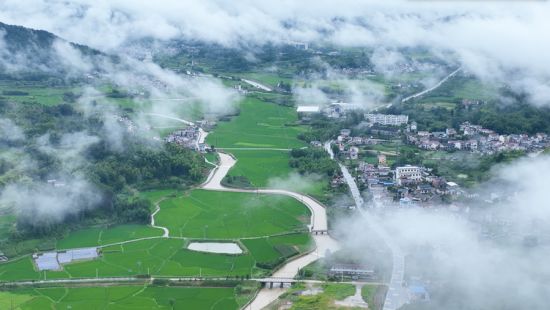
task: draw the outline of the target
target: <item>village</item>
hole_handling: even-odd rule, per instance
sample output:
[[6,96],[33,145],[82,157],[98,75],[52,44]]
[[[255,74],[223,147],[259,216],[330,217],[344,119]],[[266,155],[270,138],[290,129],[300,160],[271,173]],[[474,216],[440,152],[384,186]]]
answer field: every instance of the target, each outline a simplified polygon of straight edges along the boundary
[[[341,129],[333,144],[340,159],[348,162],[360,187],[368,191],[375,207],[433,207],[443,205],[454,205],[462,198],[472,198],[476,195],[469,192],[458,184],[458,180],[450,180],[438,175],[433,169],[411,162],[395,162],[400,153],[399,147],[390,147],[395,141],[415,153],[430,152],[442,152],[446,153],[465,152],[481,156],[486,156],[505,152],[518,151],[528,153],[540,152],[550,145],[548,136],[542,132],[534,135],[516,134],[504,135],[468,122],[461,123],[458,129],[451,128],[438,132],[419,131],[416,121],[409,122],[408,115],[399,115],[372,113],[363,113],[363,119],[368,129],[367,134],[352,134],[357,130]],[[360,105],[348,103],[333,103],[323,109],[313,106],[300,106],[297,110],[306,121],[316,114],[323,114],[330,119],[344,117],[350,110],[362,110]],[[345,182],[341,176],[335,176],[331,183],[334,188]],[[322,141],[310,141],[313,147],[323,147]]]
[[541,133],[531,136],[524,134],[518,134],[502,135],[478,125],[474,125],[467,122],[462,123],[458,131],[452,128],[448,128],[444,131],[439,132],[417,131],[417,126],[416,122],[412,122],[407,128],[405,133],[408,143],[415,145],[424,150],[443,150],[447,151],[462,150],[466,150],[480,153],[484,155],[491,155],[499,152],[516,151],[534,152],[543,149],[549,145],[548,134]]

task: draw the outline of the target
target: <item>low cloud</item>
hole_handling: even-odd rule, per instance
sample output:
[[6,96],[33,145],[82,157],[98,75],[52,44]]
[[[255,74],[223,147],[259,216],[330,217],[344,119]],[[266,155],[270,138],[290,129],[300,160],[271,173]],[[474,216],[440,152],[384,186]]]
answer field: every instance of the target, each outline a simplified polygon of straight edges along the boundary
[[267,188],[283,189],[292,190],[292,191],[306,193],[310,191],[315,187],[315,183],[322,179],[320,176],[313,174],[305,175],[301,175],[297,173],[291,173],[284,177],[269,178]]
[[[432,304],[439,309],[546,309],[546,295],[550,292],[547,280],[550,276],[550,264],[544,263],[550,252],[550,205],[547,198],[547,193],[550,183],[546,176],[550,171],[550,157],[541,157],[534,159],[526,159],[498,169],[495,178],[480,187],[481,196],[496,192],[501,193],[501,200],[493,204],[470,204],[468,208],[453,212],[446,208],[424,209],[419,208],[390,210],[382,213],[370,212],[368,216],[373,220],[380,223],[403,251],[409,255],[407,259],[408,273],[417,277],[405,279],[424,281],[432,293]],[[360,243],[381,241],[374,240],[367,221],[359,216],[339,223],[339,231],[348,247],[354,247],[355,251],[361,251]],[[368,257],[377,253],[363,253]]]
[[15,124],[12,120],[4,118],[0,118],[0,142],[5,141],[11,142],[16,141],[23,140],[25,137],[23,130]]
[[35,182],[27,183],[9,184],[0,194],[0,204],[7,206],[14,206],[17,214],[19,223],[33,227],[41,227],[59,223],[71,216],[75,216],[86,210],[94,209],[101,201],[102,197],[100,191],[93,185],[81,177],[66,177],[56,180],[56,183],[39,183]]

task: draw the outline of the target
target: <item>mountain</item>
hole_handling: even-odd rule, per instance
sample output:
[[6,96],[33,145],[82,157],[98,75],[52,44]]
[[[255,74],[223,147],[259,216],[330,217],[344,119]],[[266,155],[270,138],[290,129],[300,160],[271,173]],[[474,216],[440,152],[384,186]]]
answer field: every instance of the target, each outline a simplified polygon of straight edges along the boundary
[[98,60],[105,55],[101,52],[84,45],[76,44],[65,40],[49,32],[42,30],[37,30],[19,26],[5,24],[0,22],[0,69],[4,75],[17,75],[33,73],[40,73],[50,75],[64,75],[73,68],[67,59],[73,59],[69,56],[78,56],[94,67]]

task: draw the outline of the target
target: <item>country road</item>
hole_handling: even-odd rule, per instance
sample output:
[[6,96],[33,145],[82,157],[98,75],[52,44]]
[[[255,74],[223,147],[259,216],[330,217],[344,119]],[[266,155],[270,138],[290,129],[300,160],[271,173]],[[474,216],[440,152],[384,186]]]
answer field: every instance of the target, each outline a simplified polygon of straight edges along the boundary
[[[344,178],[349,188],[357,209],[366,222],[368,227],[374,231],[377,235],[381,237],[385,244],[389,247],[392,254],[392,269],[390,282],[383,308],[383,310],[393,310],[397,309],[409,301],[408,293],[403,286],[405,261],[404,254],[398,245],[393,240],[384,228],[376,221],[372,217],[365,209],[365,205],[355,180],[346,167],[339,163],[340,168]],[[331,141],[324,143],[324,149],[328,152],[331,159],[335,159],[331,147]],[[372,204],[367,208],[374,208]]]
[[[197,125],[193,122],[183,119],[167,115],[155,113],[146,113],[146,115],[158,117],[173,120],[184,123],[185,124],[191,126]],[[205,131],[200,127],[199,128],[199,135],[195,144],[195,149],[199,151],[199,145],[204,143],[209,133]]]
[[441,80],[438,83],[431,87],[415,94],[409,96],[401,100],[402,104],[412,99],[419,97],[436,89],[442,85],[444,83],[450,78],[458,73],[462,68],[460,66],[459,68],[452,72]]
[[[224,187],[221,182],[231,168],[235,165],[236,161],[231,155],[224,153],[218,153],[220,160],[219,164],[210,174],[201,187],[206,190],[233,192],[256,193],[282,195],[291,197],[301,202],[308,207],[312,214],[309,227],[311,231],[327,231],[328,228],[326,210],[323,205],[309,196],[287,190],[273,189],[241,189]],[[311,235],[316,244],[316,249],[312,252],[292,260],[288,262],[274,273],[271,277],[278,278],[293,278],[297,275],[299,270],[318,259],[324,257],[327,251],[333,252],[339,249],[338,243],[328,235]],[[252,302],[246,306],[246,309],[256,310],[262,309],[278,298],[282,294],[287,290],[283,289],[266,289],[261,290]]]
[[155,223],[155,216],[160,210],[160,204],[164,199],[159,200],[161,201],[156,202],[155,206],[155,210],[151,215],[151,224],[150,222],[151,227],[156,228],[163,230],[163,236],[161,237],[165,238],[169,237],[169,232],[168,228],[161,226],[156,226]]
[[250,80],[246,79],[242,79],[240,80],[256,88],[269,92],[273,91],[274,90],[270,87],[255,81]]
[[236,161],[232,156],[225,153],[218,153],[220,160],[218,167],[211,172],[206,181],[201,187],[207,190],[253,193],[276,194],[288,196],[292,197],[306,205],[310,210],[312,214],[312,218],[310,226],[310,230],[318,230],[320,231],[327,230],[327,219],[325,207],[320,203],[309,196],[287,190],[277,189],[241,189],[224,187],[221,182],[231,168],[235,165]]

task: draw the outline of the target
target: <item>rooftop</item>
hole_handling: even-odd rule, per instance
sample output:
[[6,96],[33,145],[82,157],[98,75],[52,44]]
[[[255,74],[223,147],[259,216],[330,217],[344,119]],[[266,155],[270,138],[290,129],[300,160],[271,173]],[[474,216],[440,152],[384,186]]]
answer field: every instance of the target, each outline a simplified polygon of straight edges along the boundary
[[298,106],[297,108],[297,112],[300,113],[316,113],[320,112],[320,107],[318,106]]

